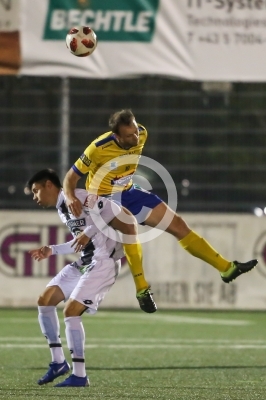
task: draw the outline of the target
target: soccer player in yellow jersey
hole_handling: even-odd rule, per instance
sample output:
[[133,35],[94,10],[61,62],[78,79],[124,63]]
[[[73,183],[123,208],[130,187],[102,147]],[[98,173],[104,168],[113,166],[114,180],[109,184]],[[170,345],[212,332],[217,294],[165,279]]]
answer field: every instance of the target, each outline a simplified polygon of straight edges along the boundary
[[[87,174],[86,188],[102,196],[107,196],[115,200],[118,199],[122,205],[132,212],[137,219],[138,223],[162,229],[176,237],[177,241],[186,251],[210,264],[219,271],[223,281],[229,283],[240,275],[253,269],[257,264],[257,260],[251,260],[245,263],[227,260],[204,239],[198,235],[195,231],[191,230],[183,218],[174,211],[156,195],[133,184],[132,178],[137,168],[140,157],[147,138],[147,131],[144,126],[137,123],[134,115],[131,110],[122,110],[115,113],[110,117],[109,124],[110,130],[97,138],[89,145],[67,173],[63,182],[63,186],[69,208],[75,216],[79,216],[82,209],[81,203],[75,196],[74,191],[80,178]],[[135,282],[138,302],[144,302],[144,307],[140,307],[145,310],[145,300],[151,297],[150,287],[145,278],[142,266],[142,250],[139,243],[134,245],[126,245],[124,249]],[[165,215],[169,216],[167,225],[160,223]]]

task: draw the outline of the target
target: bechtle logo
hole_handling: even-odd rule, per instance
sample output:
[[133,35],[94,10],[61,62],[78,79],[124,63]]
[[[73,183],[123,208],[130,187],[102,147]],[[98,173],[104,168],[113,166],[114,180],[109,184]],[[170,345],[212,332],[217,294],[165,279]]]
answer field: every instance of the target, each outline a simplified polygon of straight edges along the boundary
[[134,41],[151,42],[155,28],[155,19],[159,4],[159,0],[90,0],[85,1],[71,0],[50,0],[45,25],[43,40],[65,40],[65,37],[71,27],[75,26],[84,25],[90,26],[96,33],[99,41]]

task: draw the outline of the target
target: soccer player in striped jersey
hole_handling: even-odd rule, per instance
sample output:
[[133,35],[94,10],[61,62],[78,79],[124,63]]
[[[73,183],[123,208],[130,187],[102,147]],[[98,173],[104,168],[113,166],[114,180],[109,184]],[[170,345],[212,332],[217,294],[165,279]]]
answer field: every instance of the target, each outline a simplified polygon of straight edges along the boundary
[[[113,114],[109,120],[110,130],[97,138],[87,147],[65,176],[63,183],[64,190],[70,210],[76,216],[80,215],[81,209],[81,203],[76,197],[74,191],[80,178],[87,174],[86,188],[94,193],[114,199],[119,198],[122,205],[132,212],[136,217],[139,223],[161,229],[173,235],[181,246],[192,255],[201,259],[208,263],[218,270],[223,281],[229,283],[240,275],[249,271],[257,265],[257,260],[251,260],[245,263],[227,260],[202,237],[189,227],[183,218],[174,211],[156,195],[133,184],[132,178],[137,168],[140,157],[147,139],[147,129],[137,122],[131,110],[122,110]],[[149,290],[149,286],[145,278],[143,270],[136,269],[129,262],[136,287],[138,299]],[[168,215],[167,224],[162,224],[164,215]],[[138,250],[140,253],[142,247],[138,246]]]
[[[37,381],[41,385],[51,382],[56,378],[69,372],[70,367],[65,358],[60,337],[58,317],[56,307],[61,301],[67,301],[64,310],[67,343],[72,359],[73,373],[64,381],[56,385],[57,387],[72,386],[89,386],[89,381],[86,374],[85,365],[84,348],[85,336],[81,316],[85,312],[92,314],[96,313],[99,305],[116,280],[120,267],[120,259],[124,254],[122,245],[117,239],[117,232],[108,224],[116,226],[117,217],[124,212],[119,205],[105,198],[100,197],[94,194],[89,194],[85,189],[76,189],[75,194],[83,205],[81,215],[77,218],[70,212],[66,205],[66,199],[59,178],[53,170],[45,169],[37,173],[29,180],[27,185],[33,194],[33,199],[42,207],[56,207],[61,221],[66,224],[73,236],[73,240],[62,244],[46,246],[28,251],[35,260],[40,261],[54,254],[67,254],[75,252],[82,252],[78,260],[67,265],[50,281],[38,300],[38,317],[41,330],[48,342],[51,351],[52,361],[46,374]],[[134,243],[137,239],[137,225],[133,216],[126,209],[127,223],[119,221],[119,226],[130,238]]]

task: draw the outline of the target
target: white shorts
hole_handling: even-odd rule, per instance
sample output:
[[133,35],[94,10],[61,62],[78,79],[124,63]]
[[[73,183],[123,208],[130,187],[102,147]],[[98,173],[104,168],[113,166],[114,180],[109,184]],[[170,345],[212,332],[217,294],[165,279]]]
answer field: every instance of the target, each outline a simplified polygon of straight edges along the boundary
[[59,286],[63,293],[66,301],[67,300],[68,300],[72,292],[77,284],[79,280],[82,276],[82,274],[78,269],[74,267],[70,264],[67,264],[47,285],[47,287],[54,286]]
[[115,261],[111,258],[100,261],[97,261],[95,265],[91,270],[86,272],[83,274],[77,269],[69,264],[64,267],[47,285],[47,287],[52,286],[59,286],[63,293],[66,301],[70,298],[75,300],[89,308],[85,311],[91,314],[96,314],[99,305],[116,280],[121,268],[121,260]]

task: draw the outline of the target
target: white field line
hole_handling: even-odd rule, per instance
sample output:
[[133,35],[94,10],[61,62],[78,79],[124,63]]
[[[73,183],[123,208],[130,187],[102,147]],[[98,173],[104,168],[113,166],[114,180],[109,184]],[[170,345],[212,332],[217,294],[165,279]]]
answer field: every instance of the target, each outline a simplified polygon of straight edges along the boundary
[[[120,349],[134,349],[132,350],[141,349],[157,349],[172,350],[195,349],[200,349],[225,350],[249,350],[247,349],[257,350],[266,349],[266,344],[262,345],[248,344],[244,345],[238,344],[225,344],[221,345],[199,344],[154,344],[118,344],[92,344],[88,345],[84,345],[86,349],[94,349],[98,348],[113,349],[119,350]],[[41,349],[48,349],[48,346],[44,344],[12,344],[8,343],[6,344],[0,344],[0,348],[9,349],[19,348],[28,349],[32,349],[36,348]]]
[[[98,338],[88,337],[88,340],[98,345],[108,343],[114,345],[114,342],[134,344],[134,342],[140,342],[148,344],[178,345],[230,345],[240,344],[241,345],[266,345],[266,340],[238,339],[195,339],[161,338],[137,338],[133,337],[131,338],[127,337],[105,338]],[[0,337],[0,343],[10,342],[9,344],[13,342],[26,342],[30,343],[37,342],[41,342],[47,346],[44,338],[40,333],[40,337]],[[63,343],[67,343],[65,337],[61,338]]]
[[[250,349],[255,350],[266,349],[266,340],[242,340],[234,339],[236,340],[222,339],[179,339],[163,338],[159,339],[151,338],[146,338],[142,339],[136,338],[122,338],[89,338],[90,344],[85,345],[85,348],[90,349],[104,348],[109,349],[156,349],[172,350],[193,349],[202,349],[223,350],[227,349],[232,350],[246,350]],[[46,343],[37,343],[46,340],[41,336],[39,337],[0,337],[0,348],[7,349],[21,348],[34,349],[38,348],[41,349],[47,349],[48,347]],[[66,344],[66,340],[62,337],[62,342],[65,347]]]
[[208,318],[189,317],[171,316],[155,316],[155,319],[160,320],[163,322],[175,323],[196,324],[200,324],[221,325],[231,325],[238,326],[249,325],[253,323],[251,321],[239,320],[232,320]]
[[[108,319],[108,323],[113,324],[135,324],[136,320],[145,321],[145,324],[152,323],[158,323],[158,321],[166,323],[189,324],[219,325],[236,326],[244,326],[254,324],[254,322],[249,320],[227,319],[207,318],[193,317],[179,316],[161,315],[145,316],[133,314],[131,315],[127,314],[125,315],[117,313],[109,313],[111,314],[106,313],[99,314],[93,318],[93,322],[97,322],[97,318],[104,318]],[[7,323],[14,323],[14,324],[38,322],[37,318],[0,318],[0,322]],[[83,318],[83,323],[86,324],[86,322],[91,322],[91,317],[88,321],[87,317]]]
[[123,313],[113,312],[109,315],[108,312],[100,312],[97,314],[97,318],[114,318],[116,323],[118,322],[117,319],[122,319],[124,323],[124,321],[131,322],[132,318],[133,319],[145,320],[145,323],[151,322],[155,323],[158,321],[173,323],[201,324],[227,325],[236,325],[240,326],[253,324],[255,322],[247,320],[229,319],[208,318],[194,317],[176,315],[165,315],[161,314],[161,315],[156,314],[148,317],[147,315],[129,314],[123,315]]

